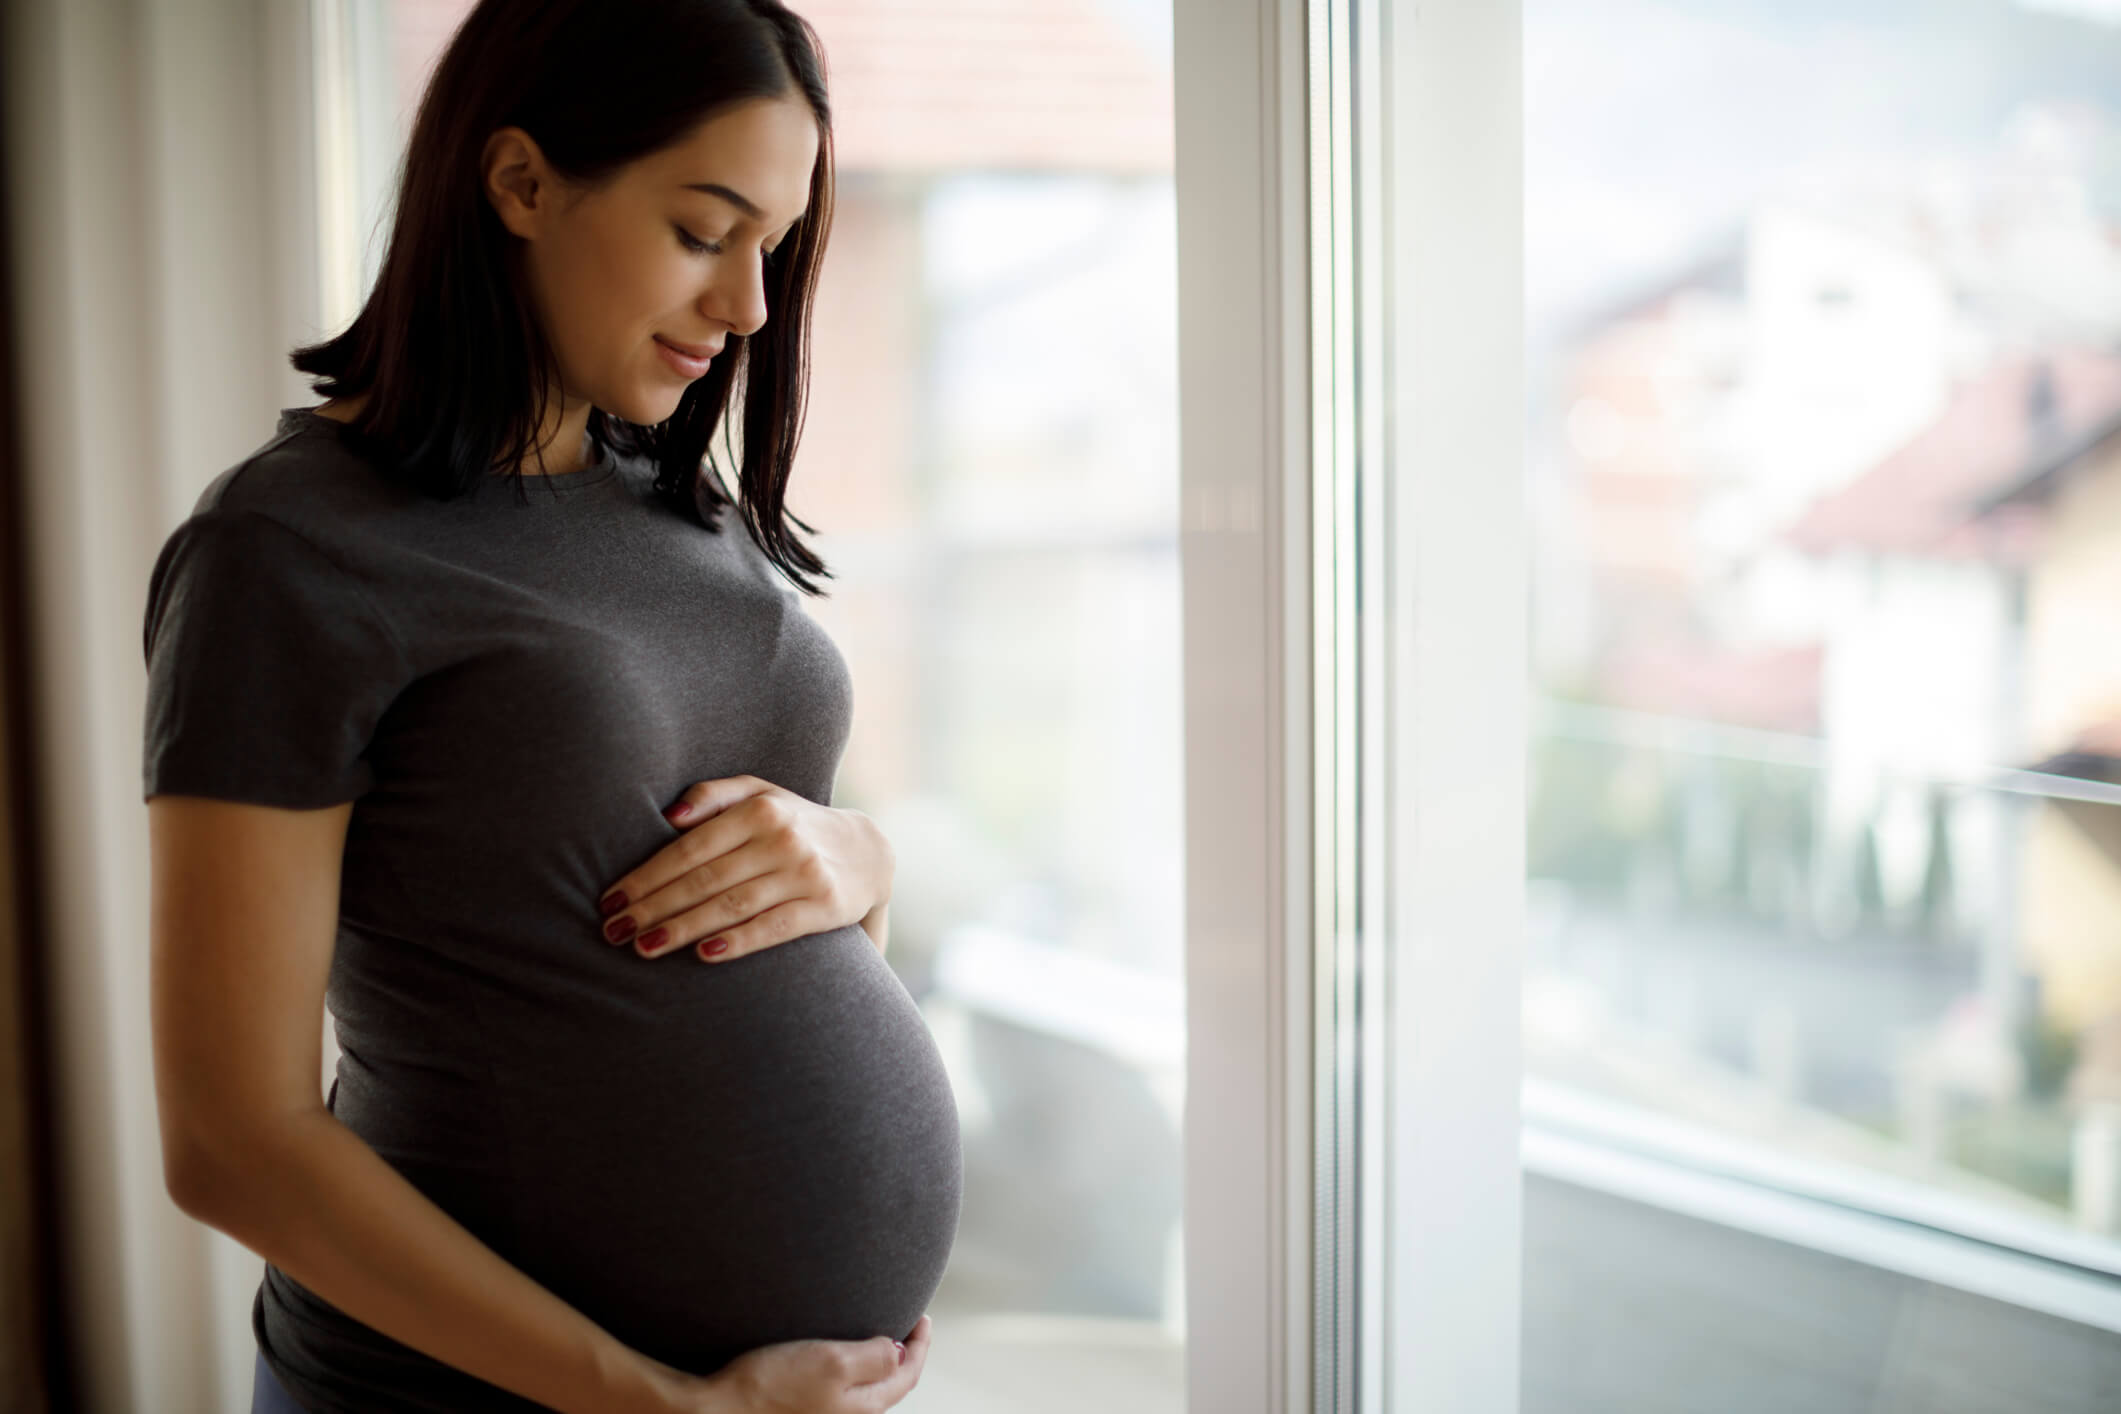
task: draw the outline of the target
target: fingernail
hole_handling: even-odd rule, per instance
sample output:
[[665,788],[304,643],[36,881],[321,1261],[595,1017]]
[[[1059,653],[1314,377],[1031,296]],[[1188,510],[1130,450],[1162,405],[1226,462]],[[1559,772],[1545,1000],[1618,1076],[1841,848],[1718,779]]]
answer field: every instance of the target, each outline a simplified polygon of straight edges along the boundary
[[691,808],[688,803],[680,802],[663,811],[667,819],[674,822],[682,819],[689,815]]
[[599,905],[600,915],[607,917],[625,907],[629,901],[628,897],[621,891],[614,891],[603,898]]
[[637,924],[629,915],[617,919],[606,925],[604,931],[608,939],[614,943],[623,942],[633,934]]
[[651,951],[662,944],[668,938],[668,932],[666,928],[659,927],[637,939],[637,946],[644,951]]
[[702,951],[709,954],[718,954],[727,950],[728,940],[724,937],[714,937],[702,945]]
[[904,1343],[895,1340],[893,1343],[897,1349],[897,1359],[899,1364],[903,1364],[906,1357],[906,1348]]

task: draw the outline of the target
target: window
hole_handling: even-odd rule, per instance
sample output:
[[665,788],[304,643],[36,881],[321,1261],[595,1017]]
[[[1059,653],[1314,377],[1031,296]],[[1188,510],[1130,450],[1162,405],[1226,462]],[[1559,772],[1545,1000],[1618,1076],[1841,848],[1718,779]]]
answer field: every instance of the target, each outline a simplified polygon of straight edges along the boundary
[[[1745,1346],[1764,1331],[1792,1341],[1768,1379],[1815,1382],[1806,1409],[1920,1406],[1939,1361],[2017,1369],[1994,1409],[2090,1409],[2121,1369],[2121,638],[2109,631],[2121,575],[2121,206],[2121,26],[2092,6],[1840,7],[1528,0],[1524,8],[1529,516],[1534,597],[1524,1024],[1528,1255],[1525,1409],[1636,1407],[1654,1379],[1705,1380],[1672,1397],[1696,1401],[1761,1367]],[[1672,1207],[1920,1278],[1873,1299],[1851,1275],[1612,1201],[1708,1174],[1731,1183],[1723,1199],[1664,1191]],[[1620,1331],[1591,1302],[1670,1301],[1713,1268],[1749,1279],[1750,1331],[1736,1293]],[[1844,1222],[1858,1212],[1967,1240],[1897,1267]],[[2020,1337],[1954,1306],[1958,1343],[1942,1338],[1942,1293],[2011,1299],[2077,1327],[2027,1318]],[[1804,1339],[1825,1310],[1901,1340],[1854,1350]],[[2027,1388],[2020,1365],[2035,1348],[2072,1352],[2071,1374]],[[1672,1376],[1655,1352],[1692,1329],[1699,1374]],[[1754,1226],[1730,1215],[1765,1194],[1806,1200]],[[1623,1231],[1650,1245],[1622,1276],[1612,1270]]]

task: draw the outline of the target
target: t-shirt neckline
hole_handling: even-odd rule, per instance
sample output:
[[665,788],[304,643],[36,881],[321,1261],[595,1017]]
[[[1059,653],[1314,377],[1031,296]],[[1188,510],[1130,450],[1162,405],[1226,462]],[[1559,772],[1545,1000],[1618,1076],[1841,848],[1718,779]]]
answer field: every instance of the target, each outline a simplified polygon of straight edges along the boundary
[[[608,445],[598,444],[599,459],[588,466],[572,472],[545,474],[525,474],[521,477],[526,493],[535,495],[537,486],[544,485],[556,490],[567,490],[595,485],[611,477],[619,467],[617,457]],[[295,425],[318,428],[337,438],[347,425],[336,419],[324,416],[313,407],[282,408],[283,430],[292,430]],[[511,482],[514,478],[496,472],[488,480],[497,485]]]

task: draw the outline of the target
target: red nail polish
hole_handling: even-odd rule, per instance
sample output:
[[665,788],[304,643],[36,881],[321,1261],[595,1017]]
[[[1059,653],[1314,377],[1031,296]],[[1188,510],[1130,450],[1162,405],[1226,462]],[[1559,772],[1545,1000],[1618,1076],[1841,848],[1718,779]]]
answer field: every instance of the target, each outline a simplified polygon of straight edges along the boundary
[[658,927],[638,939],[637,944],[643,951],[651,951],[662,944],[669,937],[667,928]]
[[718,954],[727,950],[728,940],[724,937],[715,937],[702,945],[702,951],[709,954]]
[[633,934],[637,925],[630,915],[616,919],[605,926],[605,935],[614,943],[623,942]]
[[629,901],[628,897],[621,891],[614,891],[601,901],[599,907],[601,915],[607,917],[625,907]]
[[670,807],[663,812],[670,821],[675,822],[684,818],[690,813],[691,808],[688,804],[681,802]]

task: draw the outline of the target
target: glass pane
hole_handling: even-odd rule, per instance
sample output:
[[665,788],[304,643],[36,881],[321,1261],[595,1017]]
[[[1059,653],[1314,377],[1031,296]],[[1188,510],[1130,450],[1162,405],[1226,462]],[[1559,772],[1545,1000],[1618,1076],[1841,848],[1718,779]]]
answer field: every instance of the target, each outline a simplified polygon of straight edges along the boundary
[[[924,7],[839,0],[798,6],[826,43],[838,158],[834,226],[816,301],[810,402],[789,501],[835,575],[828,599],[802,601],[847,654],[858,705],[833,804],[865,810],[886,830],[898,857],[886,955],[929,1019],[959,1096],[965,1163],[964,1207],[952,1263],[934,1306],[937,1344],[909,1412],[1178,1411],[1184,1407],[1180,1172],[1184,1063],[1175,249],[1170,22],[1165,0],[1078,0],[994,9],[972,25]],[[372,230],[425,73],[470,5],[460,0],[378,0],[346,7],[355,150],[335,175]]]
[[[2075,3],[1793,5],[1754,0],[1525,0],[1529,447],[1535,605],[1526,1019],[1528,1123],[1974,1234],[2104,1275],[2121,1273],[2121,437],[2121,6]],[[1537,1179],[1527,1189],[1528,1409],[1628,1407],[1607,1366],[1560,1353],[1594,1318],[1554,1305],[1601,1214]],[[1796,1340],[1780,1367],[1866,1390],[1720,1408],[1924,1408],[1908,1358]],[[2083,1363],[2027,1409],[2067,1408]],[[1752,1297],[1793,1310],[1806,1287],[1793,1277]]]

